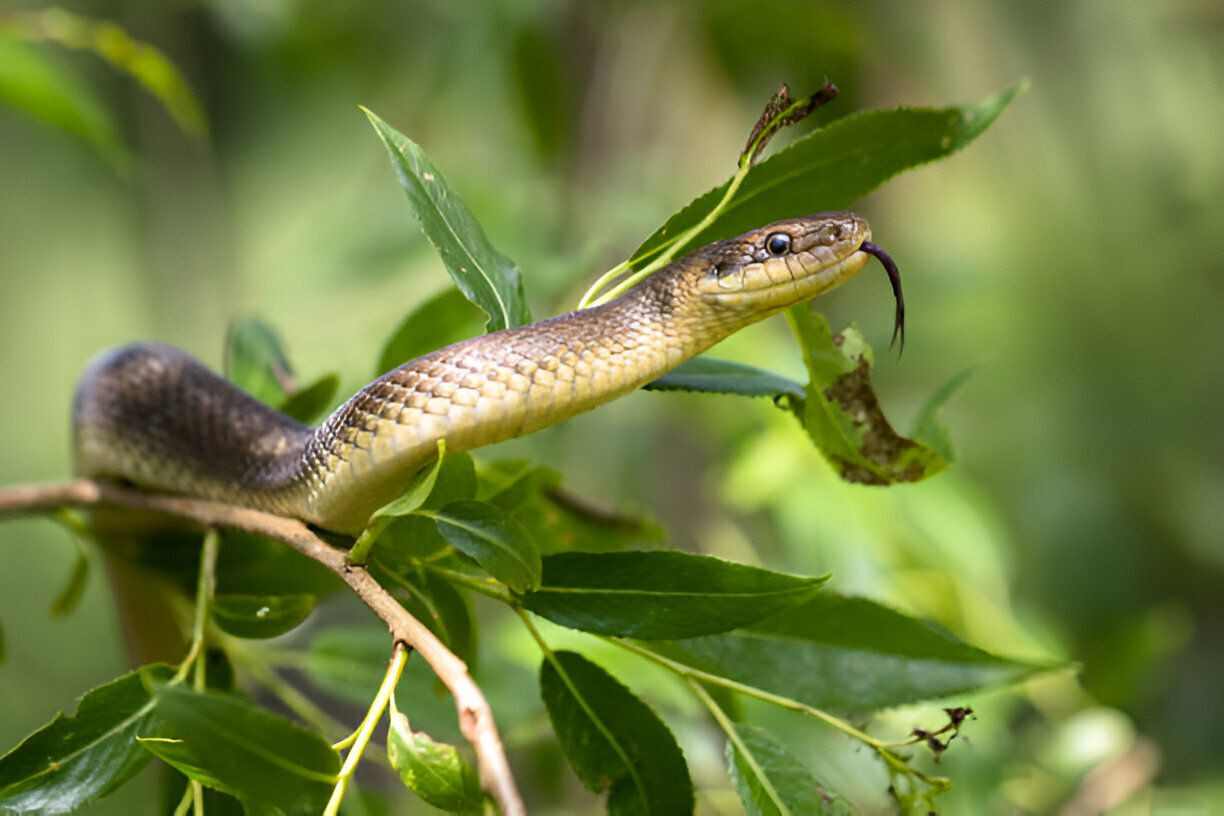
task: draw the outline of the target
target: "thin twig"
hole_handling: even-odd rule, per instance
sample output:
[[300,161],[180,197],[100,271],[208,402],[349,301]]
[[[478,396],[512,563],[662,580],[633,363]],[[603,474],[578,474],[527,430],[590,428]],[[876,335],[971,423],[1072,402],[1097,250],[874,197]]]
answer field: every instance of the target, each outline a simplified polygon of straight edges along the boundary
[[399,641],[418,652],[448,689],[455,700],[461,731],[473,746],[477,756],[481,781],[505,816],[524,816],[525,808],[513,778],[490,707],[462,661],[382,588],[364,567],[347,564],[345,552],[324,542],[302,522],[258,511],[204,500],[152,494],[89,480],[17,486],[0,489],[0,517],[41,514],[70,505],[109,504],[171,515],[203,525],[236,529],[276,539],[334,571],[387,625],[395,643]]

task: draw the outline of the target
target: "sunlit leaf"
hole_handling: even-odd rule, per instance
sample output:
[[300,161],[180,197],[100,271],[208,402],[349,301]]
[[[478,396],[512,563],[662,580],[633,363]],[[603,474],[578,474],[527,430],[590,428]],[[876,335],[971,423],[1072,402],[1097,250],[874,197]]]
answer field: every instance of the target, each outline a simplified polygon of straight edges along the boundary
[[846,711],[863,711],[949,696],[1012,683],[1052,667],[1000,657],[964,643],[944,630],[871,601],[823,591],[805,603],[783,611],[737,631],[652,646],[673,657],[708,672],[775,694],[817,707]]
[[51,55],[0,30],[0,103],[41,120],[80,139],[94,150],[118,172],[126,172],[131,162],[131,157],[121,143],[117,125],[113,117],[97,98],[91,87],[72,70]]
[[669,729],[654,711],[608,673],[577,653],[562,651],[554,654],[561,670],[545,659],[540,672],[541,693],[560,746],[581,782],[594,793],[610,790],[607,807],[610,814],[655,814],[659,816],[691,813],[695,802],[686,761]]
[[803,399],[790,399],[789,404],[816,446],[846,481],[865,484],[882,485],[923,480],[946,469],[948,462],[926,445],[898,435],[885,416],[870,381],[871,351],[853,325],[834,337],[824,318],[804,306],[792,308],[790,315],[801,344],[810,379]]
[[540,586],[541,557],[538,549],[523,527],[494,505],[475,501],[459,501],[449,503],[433,515],[438,530],[455,549],[473,559],[493,577],[501,581],[518,593]]
[[[845,208],[899,172],[948,155],[965,146],[985,130],[1024,86],[1018,84],[975,105],[937,109],[905,108],[854,113],[808,135],[752,168],[729,207],[691,241],[694,247],[799,214]],[[641,268],[673,238],[700,223],[722,197],[727,186],[727,182],[691,202],[672,216],[637,248],[632,255],[634,268]]]
[[253,316],[246,316],[236,320],[230,325],[226,340],[224,375],[238,387],[269,405],[278,406],[284,403],[289,393],[295,390],[292,370],[279,333],[268,324]]
[[139,744],[192,779],[204,785],[257,804],[274,806],[289,812],[319,813],[328,799],[340,766],[340,756],[321,736],[236,696],[196,692],[181,686],[163,688],[158,695],[155,720],[140,733]]
[[428,353],[476,335],[480,333],[480,313],[460,290],[448,288],[419,305],[409,313],[385,344],[380,354],[377,373],[382,374]]
[[785,394],[802,397],[804,393],[803,386],[789,379],[760,368],[732,361],[702,356],[698,356],[689,360],[645,386],[645,390],[703,392],[758,397],[775,397]]
[[736,724],[735,731],[746,752],[729,740],[725,749],[728,770],[748,816],[852,816],[853,811],[845,800],[820,782],[793,754],[762,729],[747,724]]
[[954,450],[949,430],[940,415],[943,406],[967,381],[975,370],[971,367],[955,375],[937,389],[919,410],[911,434],[913,438],[925,444],[947,461],[951,463],[954,459]]
[[477,773],[452,745],[436,742],[426,734],[411,731],[407,717],[396,711],[391,718],[387,744],[387,754],[393,768],[407,787],[428,804],[452,813],[465,814],[479,814],[483,812],[484,798]]
[[66,813],[82,807],[122,785],[147,763],[148,756],[134,740],[148,725],[155,709],[154,684],[168,680],[172,672],[165,666],[149,666],[94,689],[81,697],[74,716],[59,714],[49,723],[32,734],[0,759],[0,811],[16,813]]
[[243,595],[225,594],[215,596],[210,608],[215,623],[224,631],[242,638],[271,638],[292,630],[306,620],[314,608],[317,599],[312,595]]
[[280,411],[300,422],[311,423],[319,419],[332,402],[340,383],[339,374],[332,373],[324,376],[312,383],[296,390],[283,400],[279,407]]
[[392,163],[426,235],[437,250],[455,283],[468,299],[487,314],[486,330],[491,331],[525,324],[531,321],[518,268],[492,246],[480,225],[419,146],[371,112],[364,110],[390,153]]
[[121,26],[109,21],[99,21],[80,16],[60,8],[51,8],[42,10],[7,14],[3,22],[6,28],[27,38],[51,42],[64,47],[91,52],[130,76],[161,103],[182,130],[190,136],[200,139],[206,138],[208,129],[202,106],[181,74],[163,52],[130,36]]
[[540,588],[522,596],[522,606],[558,624],[599,634],[646,639],[678,639],[721,632],[740,627],[809,599],[826,580],[779,573],[696,554],[661,550],[607,553],[570,552],[547,556],[543,561],[543,578]]

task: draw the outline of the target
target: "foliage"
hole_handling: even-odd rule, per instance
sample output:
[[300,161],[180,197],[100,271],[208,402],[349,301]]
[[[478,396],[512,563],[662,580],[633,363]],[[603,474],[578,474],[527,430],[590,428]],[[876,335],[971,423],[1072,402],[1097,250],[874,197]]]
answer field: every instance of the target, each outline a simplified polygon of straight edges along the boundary
[[[609,524],[560,497],[558,476],[520,461],[485,461],[443,446],[399,498],[378,511],[350,551],[350,562],[365,565],[456,653],[474,665],[477,628],[469,595],[479,593],[512,609],[542,653],[537,686],[560,749],[583,786],[606,795],[608,812],[671,814],[693,810],[694,792],[687,760],[664,715],[634,690],[632,668],[651,664],[678,680],[725,734],[727,771],[748,813],[849,812],[845,799],[767,732],[750,722],[735,722],[739,698],[801,713],[858,741],[880,759],[903,810],[933,809],[948,780],[929,775],[895,749],[840,717],[1011,684],[1047,667],[991,654],[917,619],[868,600],[823,591],[827,576],[792,575],[703,555],[642,547],[651,525],[631,518]],[[301,564],[284,564],[273,582],[244,585],[216,556],[215,541],[201,550],[193,650],[176,672],[152,665],[86,693],[74,718],[59,717],[0,759],[0,810],[67,812],[110,792],[154,756],[190,780],[183,802],[202,801],[201,786],[237,798],[248,812],[334,812],[365,742],[349,736],[336,746],[353,747],[343,771],[338,751],[323,738],[331,719],[268,666],[280,659],[332,695],[363,705],[395,688],[399,675],[386,670],[386,639],[334,629],[317,634],[307,651],[278,654],[260,641],[290,632],[310,616],[324,590]],[[969,107],[873,111],[846,117],[761,160],[768,139],[832,98],[829,88],[795,101],[784,90],[767,106],[732,179],[676,212],[606,279],[642,273],[695,246],[783,216],[845,206],[903,170],[946,156],[975,139],[1013,98],[1016,87]],[[946,468],[951,446],[936,410],[956,384],[937,391],[918,422],[924,444],[893,432],[870,383],[871,350],[852,326],[836,334],[805,306],[789,314],[809,380],[803,384],[753,366],[698,357],[648,388],[771,398],[800,422],[813,443],[845,480],[880,485],[925,479]],[[462,335],[476,305],[489,332],[531,321],[519,268],[494,247],[474,216],[419,146],[367,110],[426,237],[436,248],[462,299],[448,289],[408,316],[383,347],[375,368],[382,371]],[[258,319],[243,318],[232,325],[225,354],[227,376],[257,397],[305,421],[317,417],[333,400],[340,378],[330,374],[301,389],[278,331]],[[393,703],[386,754],[405,786],[431,805],[465,814],[485,806],[463,750],[414,729]],[[205,678],[206,646],[219,650],[312,727],[297,724]],[[589,649],[616,649],[630,661],[605,668],[580,651],[553,649],[532,616],[581,633]],[[599,547],[575,531],[584,520],[608,527]]]

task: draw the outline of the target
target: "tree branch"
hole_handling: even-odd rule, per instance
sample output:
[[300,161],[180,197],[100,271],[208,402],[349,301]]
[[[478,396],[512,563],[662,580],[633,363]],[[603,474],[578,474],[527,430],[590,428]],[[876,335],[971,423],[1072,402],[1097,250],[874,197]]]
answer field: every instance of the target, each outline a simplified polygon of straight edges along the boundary
[[0,518],[45,513],[65,506],[106,504],[156,512],[190,520],[203,526],[237,529],[279,540],[338,574],[374,613],[386,623],[395,642],[401,642],[418,652],[452,694],[456,705],[460,728],[476,751],[482,784],[506,816],[524,816],[525,809],[515,783],[492,714],[484,695],[469,674],[465,663],[446,647],[430,630],[412,616],[361,566],[348,565],[345,552],[324,542],[302,522],[258,511],[205,500],[147,493],[90,480],[78,480],[70,482],[14,486],[0,489]]

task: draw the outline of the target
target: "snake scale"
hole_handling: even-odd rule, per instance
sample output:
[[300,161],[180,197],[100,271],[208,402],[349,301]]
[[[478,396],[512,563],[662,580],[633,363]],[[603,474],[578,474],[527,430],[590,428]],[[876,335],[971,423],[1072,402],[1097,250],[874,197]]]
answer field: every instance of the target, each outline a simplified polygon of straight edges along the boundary
[[374,511],[401,493],[414,473],[435,456],[439,438],[453,451],[469,449],[534,432],[637,389],[741,328],[829,290],[855,275],[874,254],[888,269],[898,296],[898,322],[902,317],[899,282],[890,258],[872,243],[869,224],[853,213],[823,213],[779,222],[701,248],[664,267],[609,303],[462,341],[402,365],[365,386],[315,429],[297,422],[234,387],[183,352],[161,344],[139,343],[104,352],[89,365],[78,386],[73,409],[76,469],[81,476],[125,481],[149,489],[216,500],[297,518],[327,530],[352,535],[359,534]]

